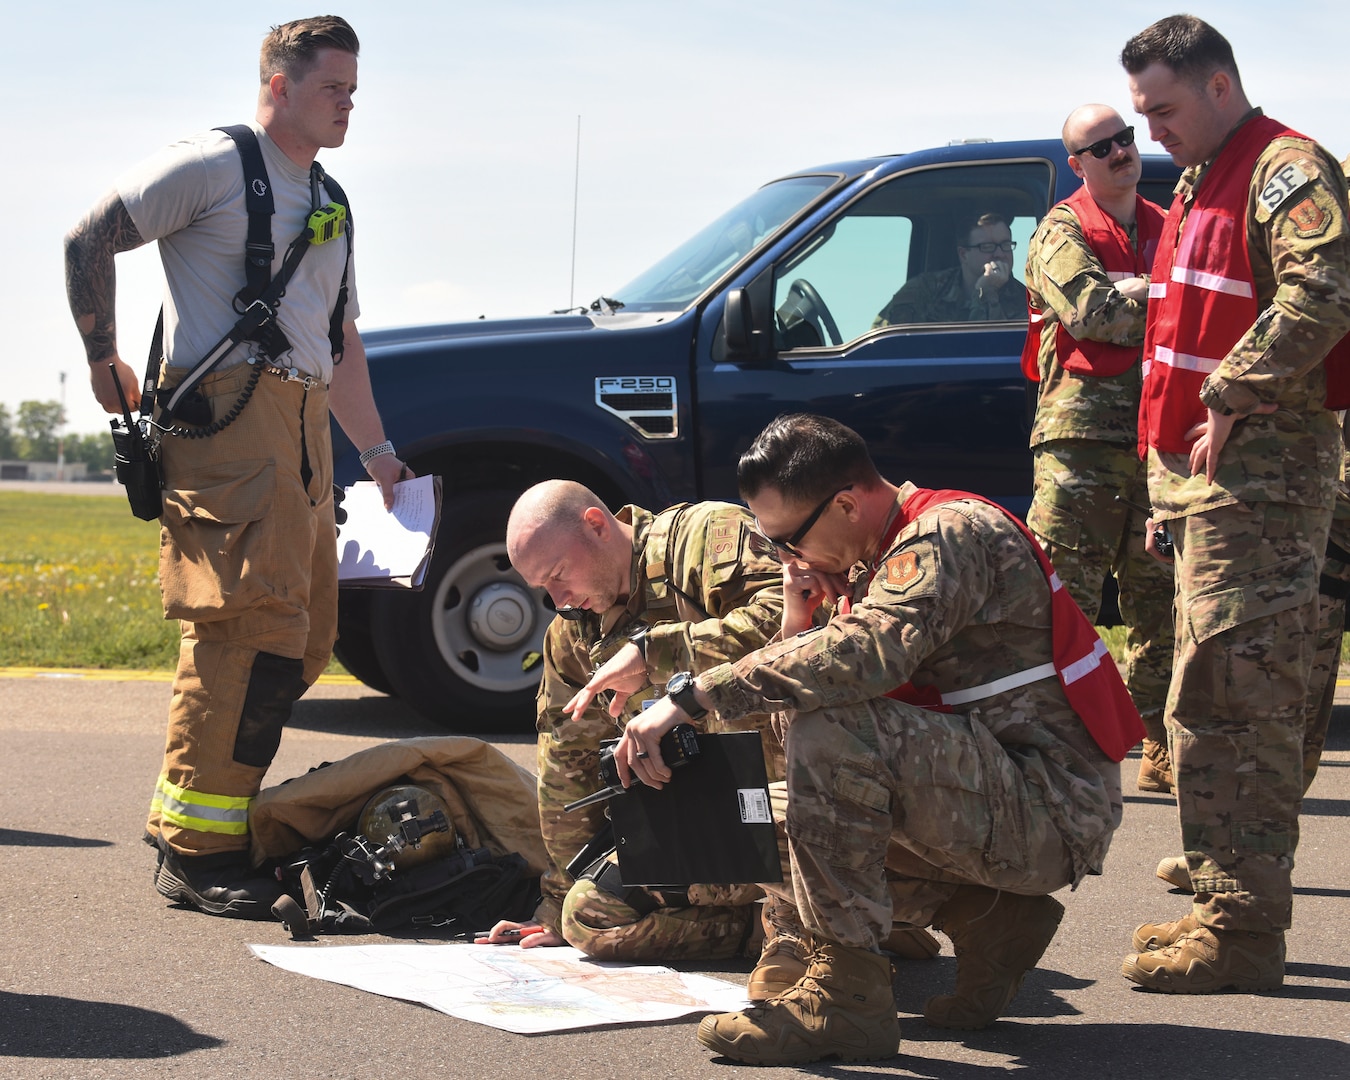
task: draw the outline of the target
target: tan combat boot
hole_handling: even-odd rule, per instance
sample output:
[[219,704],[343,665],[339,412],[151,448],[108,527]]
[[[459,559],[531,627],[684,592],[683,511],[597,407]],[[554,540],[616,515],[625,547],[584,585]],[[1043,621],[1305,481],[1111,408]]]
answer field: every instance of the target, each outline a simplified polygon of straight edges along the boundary
[[1201,925],[1197,917],[1192,913],[1176,921],[1152,924],[1143,924],[1134,931],[1132,943],[1136,953],[1143,953],[1167,947],[1175,943],[1179,939]]
[[1180,937],[1172,944],[1156,950],[1127,956],[1121,970],[1126,978],[1146,988],[1177,994],[1202,994],[1231,989],[1241,991],[1273,990],[1282,986],[1284,974],[1285,942],[1283,932],[1254,932],[1238,930],[1219,930],[1201,925]]
[[1137,790],[1149,792],[1169,793],[1173,791],[1173,774],[1166,746],[1146,737],[1143,741],[1141,761],[1137,781]]
[[810,951],[809,940],[794,913],[783,904],[775,908],[772,898],[762,906],[760,918],[764,936],[758,963],[750,975],[747,987],[747,997],[752,1001],[763,1001],[781,994],[798,982],[807,971]]
[[907,924],[895,923],[891,932],[880,944],[881,951],[890,953],[898,958],[917,961],[930,960],[937,956],[941,948],[940,943],[924,928]]
[[1034,967],[1055,934],[1065,909],[1054,897],[1021,895],[979,886],[962,886],[935,914],[933,925],[952,939],[958,964],[955,994],[931,997],[924,1006],[925,1019],[933,1026],[966,1030],[984,1029],[1002,1014],[1019,990],[1026,972]]
[[1155,872],[1156,876],[1183,893],[1193,894],[1194,890],[1189,872],[1187,860],[1183,857],[1168,857],[1160,861]]
[[865,949],[816,941],[805,976],[781,995],[741,1012],[706,1016],[699,1024],[698,1039],[706,1048],[739,1062],[766,1065],[799,1065],[831,1057],[846,1061],[873,1061],[891,1058],[899,1049],[899,1030],[887,958]]

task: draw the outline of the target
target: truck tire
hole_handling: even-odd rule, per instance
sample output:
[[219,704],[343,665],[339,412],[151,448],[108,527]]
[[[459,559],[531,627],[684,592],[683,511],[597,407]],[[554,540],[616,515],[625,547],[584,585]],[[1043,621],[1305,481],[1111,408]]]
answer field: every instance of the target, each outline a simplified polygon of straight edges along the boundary
[[505,526],[515,496],[503,491],[452,495],[444,503],[434,553],[424,588],[418,592],[383,591],[372,597],[371,631],[378,663],[399,696],[426,718],[460,734],[533,730],[535,696],[542,669],[542,637],[554,614],[543,592],[528,588],[506,559]]
[[383,670],[377,657],[371,631],[371,590],[344,588],[339,594],[338,639],[333,648],[333,655],[349,673],[368,687],[392,696],[398,695]]

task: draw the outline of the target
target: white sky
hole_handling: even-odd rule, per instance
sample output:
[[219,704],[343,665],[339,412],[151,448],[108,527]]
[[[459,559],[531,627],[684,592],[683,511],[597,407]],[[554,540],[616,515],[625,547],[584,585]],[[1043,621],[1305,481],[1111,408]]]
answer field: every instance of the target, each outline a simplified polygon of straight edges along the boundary
[[[693,0],[594,2],[351,0],[331,7],[351,21],[361,38],[360,84],[347,145],[320,158],[349,193],[356,218],[363,328],[548,311],[569,304],[577,118],[581,117],[580,191],[574,298],[578,305],[616,289],[757,186],[796,168],[980,136],[1000,139],[1055,137],[1068,110],[1085,101],[1102,100],[1132,118],[1118,52],[1128,37],[1159,17],[1184,9],[1210,20],[1232,42],[1250,99],[1278,119],[1321,140],[1339,159],[1350,151],[1350,85],[1344,76],[1350,12],[1343,0],[1308,0],[1291,7],[1252,2],[1031,4],[893,0]],[[59,1],[8,6],[0,49],[0,93],[5,105],[0,198],[16,240],[0,267],[0,403],[58,399],[65,370],[70,431],[107,430],[88,389],[84,355],[65,303],[61,237],[125,168],[177,137],[254,115],[258,46],[269,25],[330,9],[328,4]],[[159,303],[158,259],[151,247],[118,258],[121,355],[141,371]]]

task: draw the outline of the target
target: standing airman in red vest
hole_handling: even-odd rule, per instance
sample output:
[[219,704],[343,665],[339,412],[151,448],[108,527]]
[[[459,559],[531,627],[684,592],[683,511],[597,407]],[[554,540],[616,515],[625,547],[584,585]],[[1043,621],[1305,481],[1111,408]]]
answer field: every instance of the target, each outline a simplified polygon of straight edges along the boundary
[[1272,989],[1283,984],[1286,930],[1292,919],[1291,875],[1298,838],[1309,683],[1318,626],[1318,592],[1340,463],[1340,367],[1332,352],[1350,328],[1350,231],[1345,178],[1324,148],[1249,106],[1228,41],[1200,19],[1179,15],[1161,20],[1131,39],[1121,53],[1134,107],[1148,121],[1150,133],[1185,170],[1163,229],[1150,290],[1139,435],[1155,518],[1168,523],[1175,546],[1177,649],[1166,715],[1185,858],[1196,901],[1184,919],[1140,926],[1122,972],[1142,986],[1172,992]]
[[1118,586],[1120,614],[1127,633],[1123,676],[1147,729],[1137,784],[1142,791],[1171,792],[1172,781],[1163,716],[1172,663],[1172,572],[1145,551],[1147,476],[1136,449],[1149,273],[1165,213],[1136,193],[1142,169],[1133,129],[1109,105],[1087,104],[1073,110],[1062,128],[1069,166],[1084,182],[1075,194],[1052,208],[1031,238],[1026,266],[1030,322],[1023,358],[1023,373],[1038,384],[1037,409],[1030,442],[1034,456],[1034,494],[1027,521],[1071,595],[1094,623],[1099,616],[1104,578],[1110,572]]

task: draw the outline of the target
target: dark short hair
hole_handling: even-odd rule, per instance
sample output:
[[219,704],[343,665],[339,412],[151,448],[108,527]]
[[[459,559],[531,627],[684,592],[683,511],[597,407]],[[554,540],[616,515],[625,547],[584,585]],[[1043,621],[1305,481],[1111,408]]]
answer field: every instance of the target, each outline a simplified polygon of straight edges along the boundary
[[959,246],[968,247],[971,235],[976,228],[1000,225],[1008,226],[1008,222],[1004,216],[995,212],[979,213],[966,219],[962,223],[962,230],[958,233],[960,237]]
[[1121,51],[1121,63],[1128,74],[1138,74],[1154,63],[1164,64],[1179,78],[1202,85],[1217,71],[1223,70],[1241,82],[1231,45],[1216,29],[1195,16],[1180,14],[1159,20],[1130,39]]
[[786,500],[803,503],[818,502],[849,483],[861,488],[873,487],[881,480],[865,442],[856,431],[828,417],[802,413],[779,416],[762,431],[740,458],[737,471],[738,487],[743,498],[751,499],[766,487],[772,487]]
[[325,15],[295,20],[272,28],[262,43],[260,54],[260,80],[265,85],[275,73],[279,72],[294,80],[302,80],[315,63],[319,50],[330,48],[355,55],[359,55],[359,43],[356,33],[346,21],[339,16]]

